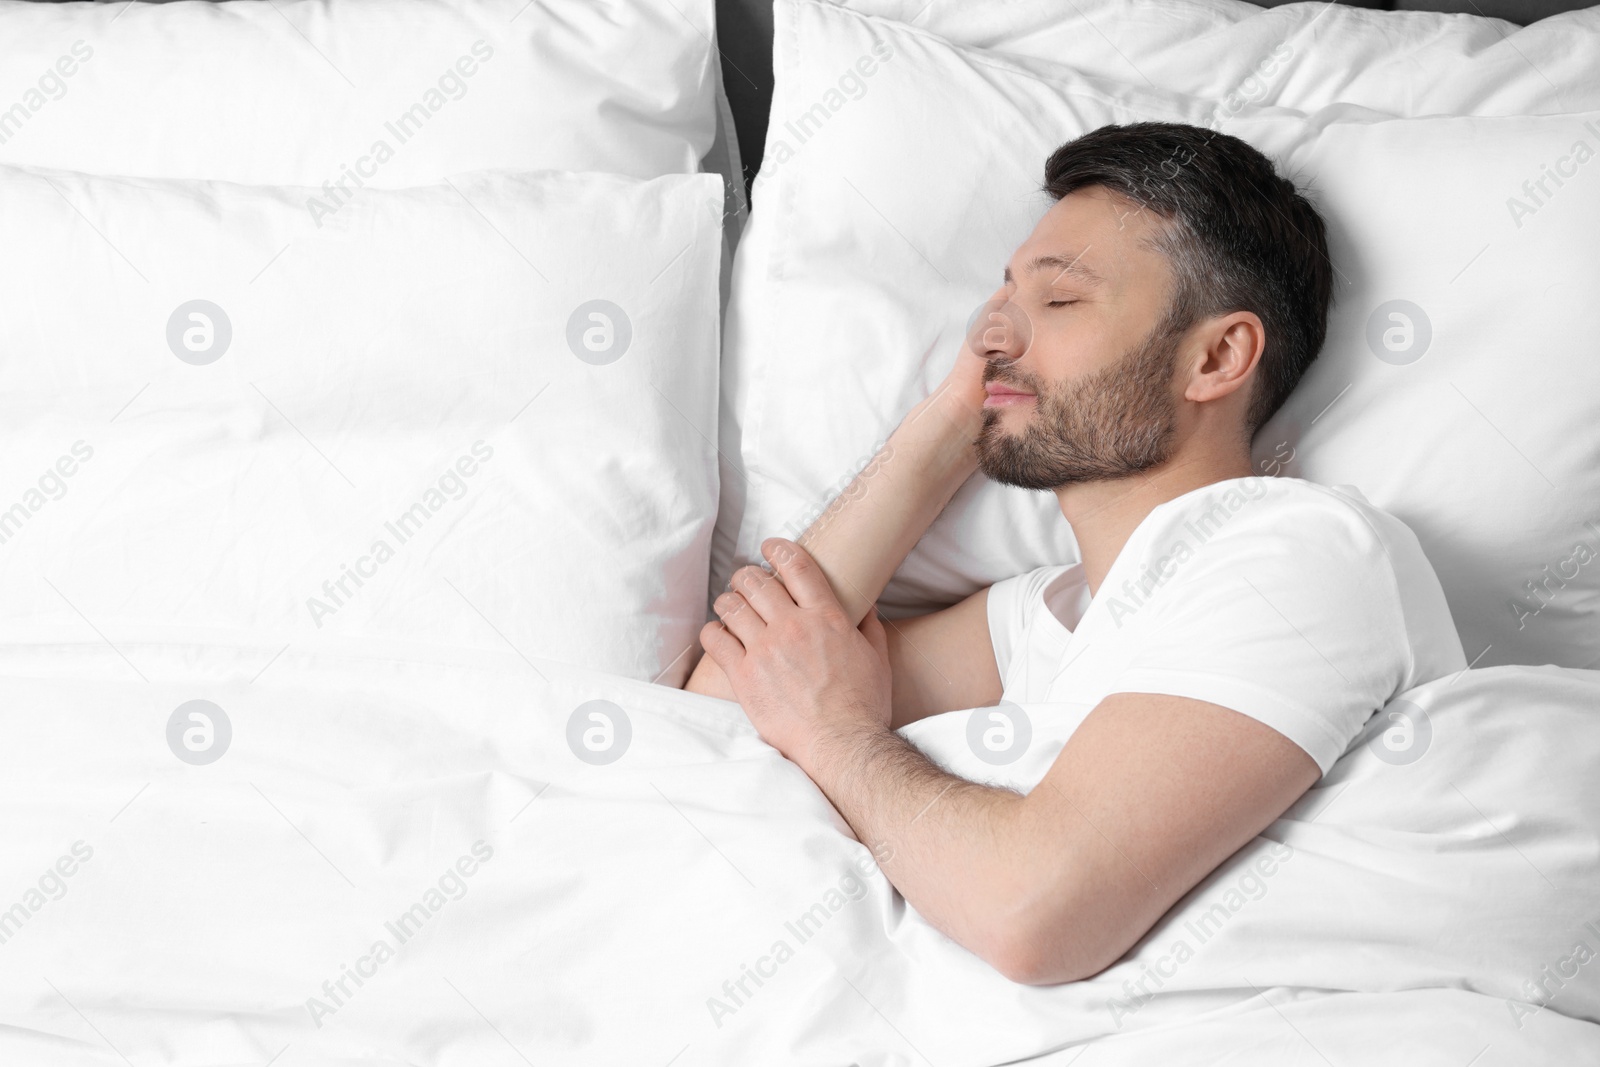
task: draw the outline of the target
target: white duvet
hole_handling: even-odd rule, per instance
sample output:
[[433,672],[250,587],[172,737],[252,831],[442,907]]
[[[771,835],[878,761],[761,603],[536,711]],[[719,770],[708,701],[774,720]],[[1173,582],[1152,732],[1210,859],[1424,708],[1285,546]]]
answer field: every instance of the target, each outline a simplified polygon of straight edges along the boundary
[[[1316,788],[1179,904],[1124,960],[1092,980],[1048,989],[1015,986],[925,924],[893,890],[808,778],[757,738],[736,705],[506,654],[367,645],[317,653],[124,643],[100,647],[10,646],[0,653],[0,791],[0,1064],[373,1065],[617,1064],[994,1065],[1005,1063],[1510,1064],[1600,1062],[1600,671],[1513,667],[1468,672],[1406,693],[1406,720],[1379,716]],[[214,762],[188,763],[169,746],[168,719],[191,699],[222,708],[232,735]],[[1037,780],[1085,708],[1029,705],[1034,747],[1008,771],[1022,787]],[[908,727],[908,736],[960,774],[994,774],[966,750],[966,712]],[[1410,728],[1411,763],[1384,747]],[[586,717],[608,700],[627,716]],[[213,716],[210,755],[224,734]]]

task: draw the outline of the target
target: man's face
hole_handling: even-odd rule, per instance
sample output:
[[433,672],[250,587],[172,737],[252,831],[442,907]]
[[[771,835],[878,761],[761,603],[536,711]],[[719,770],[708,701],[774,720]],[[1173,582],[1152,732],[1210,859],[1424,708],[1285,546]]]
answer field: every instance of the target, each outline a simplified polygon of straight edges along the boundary
[[1054,489],[1073,483],[1125,477],[1160,465],[1173,453],[1178,411],[1174,364],[1180,337],[1157,335],[1173,282],[1168,259],[1138,243],[1159,230],[1161,219],[1098,186],[1073,192],[1055,204],[1011,258],[1004,282],[974,326],[973,349],[988,361],[984,376],[989,394],[977,449],[981,469],[993,480],[1030,489]]

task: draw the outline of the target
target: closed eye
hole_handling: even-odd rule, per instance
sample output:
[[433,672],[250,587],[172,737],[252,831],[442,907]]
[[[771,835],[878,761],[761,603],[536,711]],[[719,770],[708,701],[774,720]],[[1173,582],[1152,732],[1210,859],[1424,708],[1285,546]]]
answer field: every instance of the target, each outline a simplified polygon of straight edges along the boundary
[[1075,304],[1080,301],[1074,300],[1058,300],[1056,301],[1048,301],[1046,306],[1053,308],[1063,306],[1069,304]]

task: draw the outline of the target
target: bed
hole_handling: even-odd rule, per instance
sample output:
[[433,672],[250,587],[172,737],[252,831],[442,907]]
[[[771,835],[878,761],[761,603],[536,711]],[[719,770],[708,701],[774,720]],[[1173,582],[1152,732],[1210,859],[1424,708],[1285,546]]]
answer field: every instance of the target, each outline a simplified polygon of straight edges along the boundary
[[[0,648],[0,1062],[31,1065],[772,1064],[979,1067],[1116,1063],[1511,1065],[1600,1061],[1600,314],[1588,297],[1600,286],[1600,8],[1460,13],[1222,0],[1038,3],[870,0],[713,4],[708,0],[327,0],[64,4],[0,2]],[[736,704],[681,691],[711,598],[769,534],[795,535],[865,466],[905,409],[938,382],[1004,258],[1041,211],[1037,162],[1077,132],[1143,117],[1191,122],[1243,136],[1282,162],[1326,213],[1341,284],[1323,357],[1254,444],[1260,474],[1353,485],[1412,526],[1438,571],[1472,668],[1407,691],[1378,711],[1318,785],[1187,895],[1115,965],[1083,982],[1037,988],[1009,982],[908,907],[815,784],[759,737]],[[974,480],[922,540],[881,601],[886,615],[917,613],[1077,551],[1048,501]],[[1090,708],[1033,704],[1027,751],[997,767],[967,742],[974,709],[925,718],[902,732],[955,774],[1029,790]]]

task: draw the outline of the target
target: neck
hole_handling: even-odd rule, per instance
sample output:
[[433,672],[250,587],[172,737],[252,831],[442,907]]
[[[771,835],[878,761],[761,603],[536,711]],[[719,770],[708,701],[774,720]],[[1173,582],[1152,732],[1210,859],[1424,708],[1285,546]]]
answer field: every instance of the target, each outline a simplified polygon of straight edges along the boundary
[[1248,453],[1231,453],[1226,455],[1178,457],[1145,472],[1118,479],[1069,484],[1055,490],[1063,516],[1071,526],[1079,548],[1091,597],[1095,594],[1134,530],[1155,507],[1197,489],[1223,480],[1250,476],[1253,472]]

